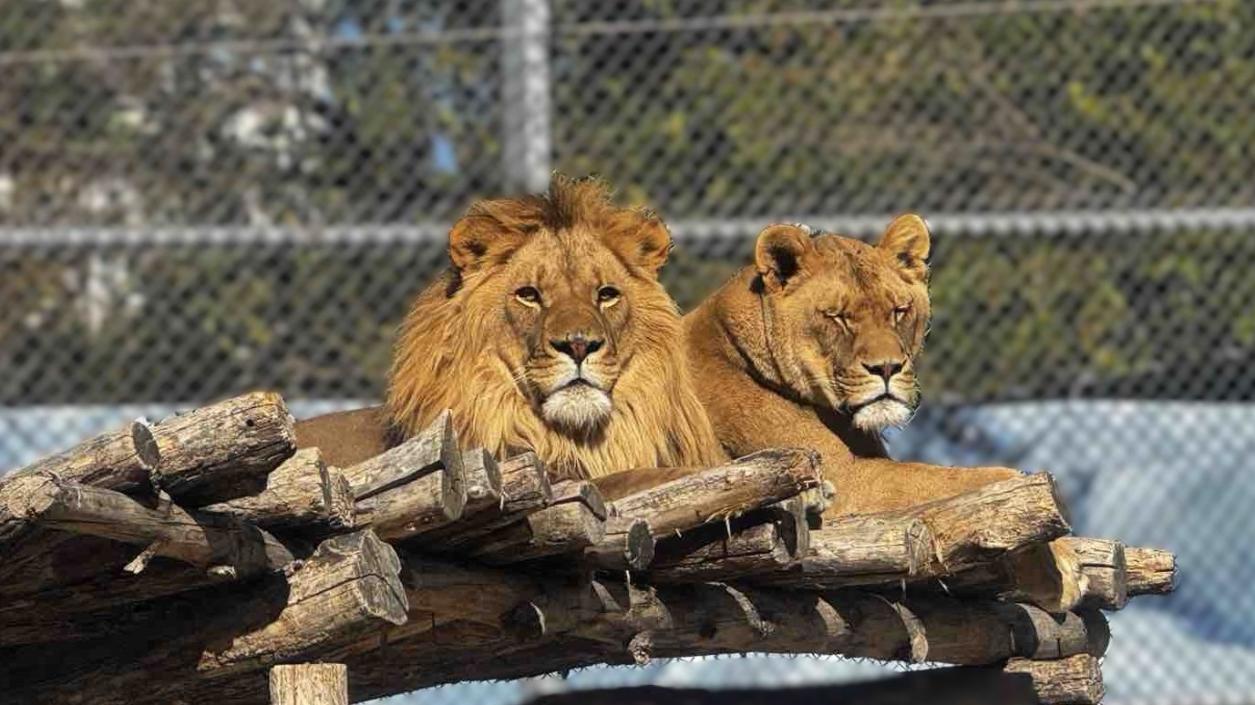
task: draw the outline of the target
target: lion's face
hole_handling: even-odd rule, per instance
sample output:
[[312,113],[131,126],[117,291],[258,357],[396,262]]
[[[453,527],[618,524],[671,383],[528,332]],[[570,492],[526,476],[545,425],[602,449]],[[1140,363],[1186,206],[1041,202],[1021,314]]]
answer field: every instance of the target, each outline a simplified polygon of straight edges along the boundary
[[772,332],[771,346],[783,381],[806,402],[849,412],[856,427],[872,432],[907,422],[919,400],[913,363],[922,346],[930,313],[925,260],[929,251],[929,235],[922,218],[907,214],[894,220],[876,246],[836,235],[812,236],[799,225],[772,225],[759,234],[755,260],[761,279]]
[[614,390],[624,364],[631,360],[636,337],[632,331],[634,307],[655,304],[656,292],[642,290],[658,287],[638,280],[594,231],[579,230],[536,231],[505,262],[483,276],[468,294],[467,306],[496,312],[504,326],[504,336],[495,342],[497,355],[520,389],[548,424],[568,434],[592,433],[608,421],[614,402]]

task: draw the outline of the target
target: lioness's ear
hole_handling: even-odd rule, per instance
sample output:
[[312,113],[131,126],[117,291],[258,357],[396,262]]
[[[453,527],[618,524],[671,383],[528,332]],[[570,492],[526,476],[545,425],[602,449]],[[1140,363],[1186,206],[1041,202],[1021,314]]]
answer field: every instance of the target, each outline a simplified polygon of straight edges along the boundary
[[460,219],[452,226],[449,236],[449,256],[454,267],[461,271],[473,271],[486,264],[503,261],[526,241],[526,235],[518,230],[507,226],[491,216],[471,215]]
[[915,214],[909,213],[897,217],[890,223],[877,246],[891,253],[906,272],[921,280],[927,277],[927,261],[931,249],[930,234],[926,223],[923,218]]
[[626,263],[639,268],[655,276],[668,259],[672,244],[670,233],[666,226],[659,218],[648,212],[625,211],[609,219],[606,224],[607,230],[602,240]]
[[781,290],[804,270],[804,259],[813,249],[810,234],[804,229],[796,225],[784,224],[776,224],[767,227],[758,234],[755,250],[755,261],[757,270],[770,290]]

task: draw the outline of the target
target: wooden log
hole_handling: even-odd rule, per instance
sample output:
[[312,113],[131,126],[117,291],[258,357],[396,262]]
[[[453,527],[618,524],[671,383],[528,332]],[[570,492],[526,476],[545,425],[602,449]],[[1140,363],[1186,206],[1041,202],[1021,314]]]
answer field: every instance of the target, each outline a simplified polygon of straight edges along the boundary
[[550,556],[581,553],[588,547],[601,543],[605,536],[605,522],[598,518],[583,502],[571,502],[551,506],[527,516],[523,520],[489,533],[473,546],[471,555],[490,564],[510,564]]
[[1175,589],[1176,563],[1175,555],[1167,551],[1151,548],[1127,547],[1125,551],[1128,586],[1126,591],[1129,596],[1170,593]]
[[816,455],[809,451],[793,449],[772,449],[752,454],[726,465],[695,472],[618,500],[614,502],[615,511],[622,515],[646,519],[658,538],[682,532],[712,521],[717,521],[795,496],[805,490],[818,486],[821,481]]
[[355,508],[358,525],[371,527],[380,537],[390,541],[399,541],[451,525],[462,516],[467,500],[467,493],[462,464],[459,462],[357,501]]
[[849,516],[826,520],[822,529],[810,532],[810,551],[793,567],[776,572],[755,576],[752,581],[758,584],[788,587],[822,589],[862,584],[874,585],[915,578],[923,573],[930,560],[934,539],[926,523],[919,517],[895,515],[889,516],[873,515]]
[[481,512],[499,509],[503,500],[501,472],[497,462],[488,451],[482,448],[477,448],[462,452],[462,463],[467,491],[467,499],[462,516],[472,516]]
[[24,515],[40,527],[105,538],[148,548],[152,554],[171,558],[206,569],[225,568],[233,577],[243,577],[270,570],[277,570],[293,560],[292,551],[268,533],[234,517],[189,511],[168,502],[157,509],[150,509],[129,496],[114,491],[66,483],[50,478],[34,478],[43,480],[25,496]]
[[[95,641],[77,648],[73,660],[57,658],[57,645],[6,650],[7,703],[91,702],[100,705],[125,705],[166,702],[187,698],[192,701],[227,702],[212,695],[238,678],[250,683],[249,697],[265,699],[265,669],[277,663],[317,661],[347,644],[354,644],[388,626],[405,623],[407,600],[398,575],[401,566],[394,551],[367,530],[326,539],[308,560],[293,563],[284,574],[274,574],[255,584],[158,601],[153,608],[162,618],[152,620],[152,629]],[[206,690],[194,697],[199,684]]]
[[606,521],[605,534],[602,540],[584,549],[584,563],[594,568],[624,571],[643,570],[650,566],[655,556],[655,540],[651,529],[647,521],[637,518],[613,516]]
[[270,670],[269,681],[270,701],[272,705],[348,705],[348,679],[347,668],[342,664],[327,664],[309,664],[277,665]]
[[1077,554],[1082,575],[1082,590],[1080,606],[1093,609],[1118,610],[1125,606],[1128,596],[1127,568],[1125,546],[1119,541],[1076,537],[1064,537],[1057,540]]
[[125,492],[152,492],[150,472],[160,463],[160,453],[152,432],[147,423],[135,420],[119,431],[103,433],[68,450],[39,460],[6,476],[3,483],[25,476],[50,474],[71,482]]
[[524,517],[549,505],[553,500],[552,488],[543,463],[530,451],[508,459],[499,464],[502,484],[500,505],[495,508],[486,508],[463,518],[454,524],[434,529],[415,537],[412,543],[439,552],[457,552],[482,539],[493,531],[518,522]]
[[810,547],[810,530],[808,525],[804,497],[798,496],[777,504],[747,513],[723,523],[709,524],[660,541],[648,579],[656,583],[721,581],[745,579],[764,574],[781,573],[808,554]]
[[463,477],[461,452],[458,447],[450,411],[446,410],[439,415],[432,424],[415,436],[380,455],[345,469],[344,473],[352,485],[355,498],[361,500],[408,483],[439,470],[452,470],[458,478]]
[[327,468],[317,447],[299,450],[269,474],[265,490],[259,494],[205,506],[203,511],[234,516],[270,530],[296,530],[318,532],[350,530],[354,524],[354,510],[352,490],[346,478],[338,470]]
[[552,485],[553,496],[549,504],[561,504],[571,502],[579,502],[585,505],[598,519],[605,520],[609,515],[607,505],[600,491],[591,482],[566,480]]
[[[992,562],[1028,546],[1041,545],[1070,531],[1051,476],[1040,473],[989,485],[961,495],[897,511],[825,520],[824,528],[811,534],[812,552],[790,571],[755,580],[764,584],[817,588],[884,585],[900,587],[903,583],[945,578],[973,568],[986,572]],[[998,579],[983,572],[960,584],[984,584]]]
[[162,458],[153,474],[155,484],[185,506],[197,506],[219,502],[258,493],[264,489],[266,475],[295,452],[294,421],[280,396],[270,392],[255,392],[168,418],[153,426],[152,435]]
[[1081,654],[1059,659],[1035,661],[1021,658],[1010,659],[1003,669],[1007,674],[1024,674],[1030,677],[1037,700],[1042,705],[1097,705],[1103,700],[1104,690],[1099,661],[1095,656]]

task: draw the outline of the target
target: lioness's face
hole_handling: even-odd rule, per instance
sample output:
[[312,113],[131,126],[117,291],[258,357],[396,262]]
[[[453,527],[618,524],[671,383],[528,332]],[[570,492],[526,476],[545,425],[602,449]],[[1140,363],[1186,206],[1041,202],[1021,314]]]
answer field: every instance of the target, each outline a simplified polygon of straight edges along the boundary
[[832,234],[813,238],[798,226],[774,225],[760,233],[756,255],[773,326],[772,345],[783,376],[794,392],[811,403],[848,412],[857,428],[873,432],[908,421],[919,399],[913,364],[923,342],[930,313],[925,264],[929,246],[928,232],[921,218],[909,214],[896,219],[876,246]]
[[[673,304],[654,276],[669,248],[669,236],[660,223],[650,222],[645,230],[628,228],[608,233],[584,224],[555,230],[540,225],[513,239],[492,266],[479,268],[464,275],[468,308],[499,317],[503,332],[488,343],[501,368],[549,426],[571,436],[591,436],[606,425],[614,409],[614,388],[647,332],[640,329],[660,315],[679,320]],[[637,266],[639,258],[646,257],[645,266]]]

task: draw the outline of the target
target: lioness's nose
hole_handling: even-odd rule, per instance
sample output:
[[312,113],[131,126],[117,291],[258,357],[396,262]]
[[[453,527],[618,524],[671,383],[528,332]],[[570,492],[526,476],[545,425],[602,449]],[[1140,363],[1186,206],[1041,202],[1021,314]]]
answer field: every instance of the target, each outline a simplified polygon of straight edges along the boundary
[[557,351],[570,357],[576,364],[580,364],[587,357],[602,347],[604,341],[596,339],[590,339],[580,333],[563,339],[550,341],[551,346]]
[[904,361],[900,362],[885,362],[877,364],[868,364],[864,363],[864,366],[867,371],[884,379],[886,383],[890,381],[892,377],[902,370],[904,366]]

